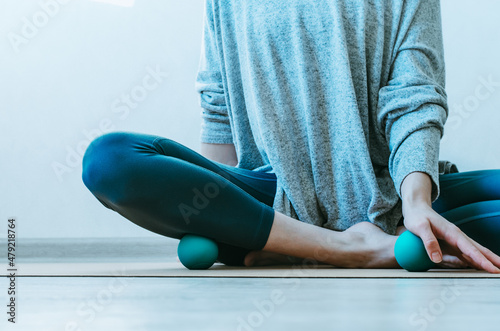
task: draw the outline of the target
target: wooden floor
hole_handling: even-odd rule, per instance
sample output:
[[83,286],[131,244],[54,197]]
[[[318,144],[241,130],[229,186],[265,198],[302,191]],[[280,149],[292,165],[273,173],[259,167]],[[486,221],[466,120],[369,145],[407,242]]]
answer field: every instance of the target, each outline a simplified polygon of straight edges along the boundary
[[[447,278],[433,279],[279,278],[196,278],[122,277],[118,274],[112,277],[17,277],[17,324],[9,325],[4,311],[0,330],[246,330],[460,330],[500,330],[500,279],[487,279]],[[175,250],[176,241],[155,237],[151,239],[77,240],[25,240],[19,244],[18,266],[22,268],[22,263],[124,262],[131,261],[156,262],[171,262],[176,260]],[[9,278],[1,277],[0,291],[6,293]]]

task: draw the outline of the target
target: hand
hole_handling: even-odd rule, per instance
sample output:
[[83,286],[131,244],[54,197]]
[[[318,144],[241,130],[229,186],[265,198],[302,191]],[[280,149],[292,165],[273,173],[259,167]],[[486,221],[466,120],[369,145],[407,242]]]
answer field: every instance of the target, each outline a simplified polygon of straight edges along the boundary
[[496,255],[488,249],[482,246],[470,238],[455,225],[448,221],[433,210],[430,199],[431,185],[430,177],[426,173],[414,172],[407,176],[403,182],[401,189],[403,201],[403,214],[405,227],[413,233],[421,238],[428,254],[433,262],[453,266],[471,266],[477,269],[485,270],[491,273],[500,273],[500,257]]

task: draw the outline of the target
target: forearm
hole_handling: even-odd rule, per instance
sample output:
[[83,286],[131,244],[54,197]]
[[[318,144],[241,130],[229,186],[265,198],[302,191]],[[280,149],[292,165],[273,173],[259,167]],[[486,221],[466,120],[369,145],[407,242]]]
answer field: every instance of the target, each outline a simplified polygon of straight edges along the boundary
[[237,156],[234,144],[221,144],[201,143],[201,154],[205,157],[211,160],[228,165],[233,166],[237,166],[238,162]]

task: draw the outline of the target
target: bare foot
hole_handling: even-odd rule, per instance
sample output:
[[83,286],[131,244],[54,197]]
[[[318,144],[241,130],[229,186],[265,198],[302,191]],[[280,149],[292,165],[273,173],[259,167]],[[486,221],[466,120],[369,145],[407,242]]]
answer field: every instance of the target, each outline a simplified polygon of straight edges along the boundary
[[[398,236],[392,236],[387,234],[374,224],[367,222],[360,222],[349,228],[345,232],[350,235],[350,240],[346,245],[344,250],[343,256],[336,256],[337,261],[344,260],[336,266],[342,267],[355,268],[399,268],[394,256],[394,245]],[[291,265],[296,264],[300,264],[303,260],[302,258],[294,257],[267,251],[251,251],[246,256],[244,262],[245,266]]]
[[346,267],[357,268],[400,268],[394,256],[394,246],[398,237],[387,234],[377,226],[369,222],[361,222],[352,226],[343,232],[352,233],[353,248],[356,252],[349,257],[350,260],[346,262]]

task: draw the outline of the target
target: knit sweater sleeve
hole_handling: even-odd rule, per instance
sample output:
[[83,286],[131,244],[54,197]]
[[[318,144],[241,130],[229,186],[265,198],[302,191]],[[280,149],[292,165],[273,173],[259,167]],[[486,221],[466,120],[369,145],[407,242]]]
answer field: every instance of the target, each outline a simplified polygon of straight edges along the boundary
[[205,6],[201,53],[195,87],[200,96],[201,116],[202,120],[201,131],[201,142],[218,144],[233,143],[231,127],[226,102],[221,72],[221,66],[219,56],[217,50],[216,36],[214,26],[213,9],[210,1],[205,1]]
[[386,137],[390,149],[389,170],[399,196],[401,197],[401,185],[407,175],[417,171],[426,173],[432,178],[432,192],[431,197],[433,202],[439,195],[438,165],[440,140],[443,134],[443,128],[448,115],[447,99],[445,89],[445,75],[440,8],[439,0],[422,0],[420,1],[404,1],[403,10],[397,35],[389,78],[386,85],[380,89],[379,95],[377,120]]

